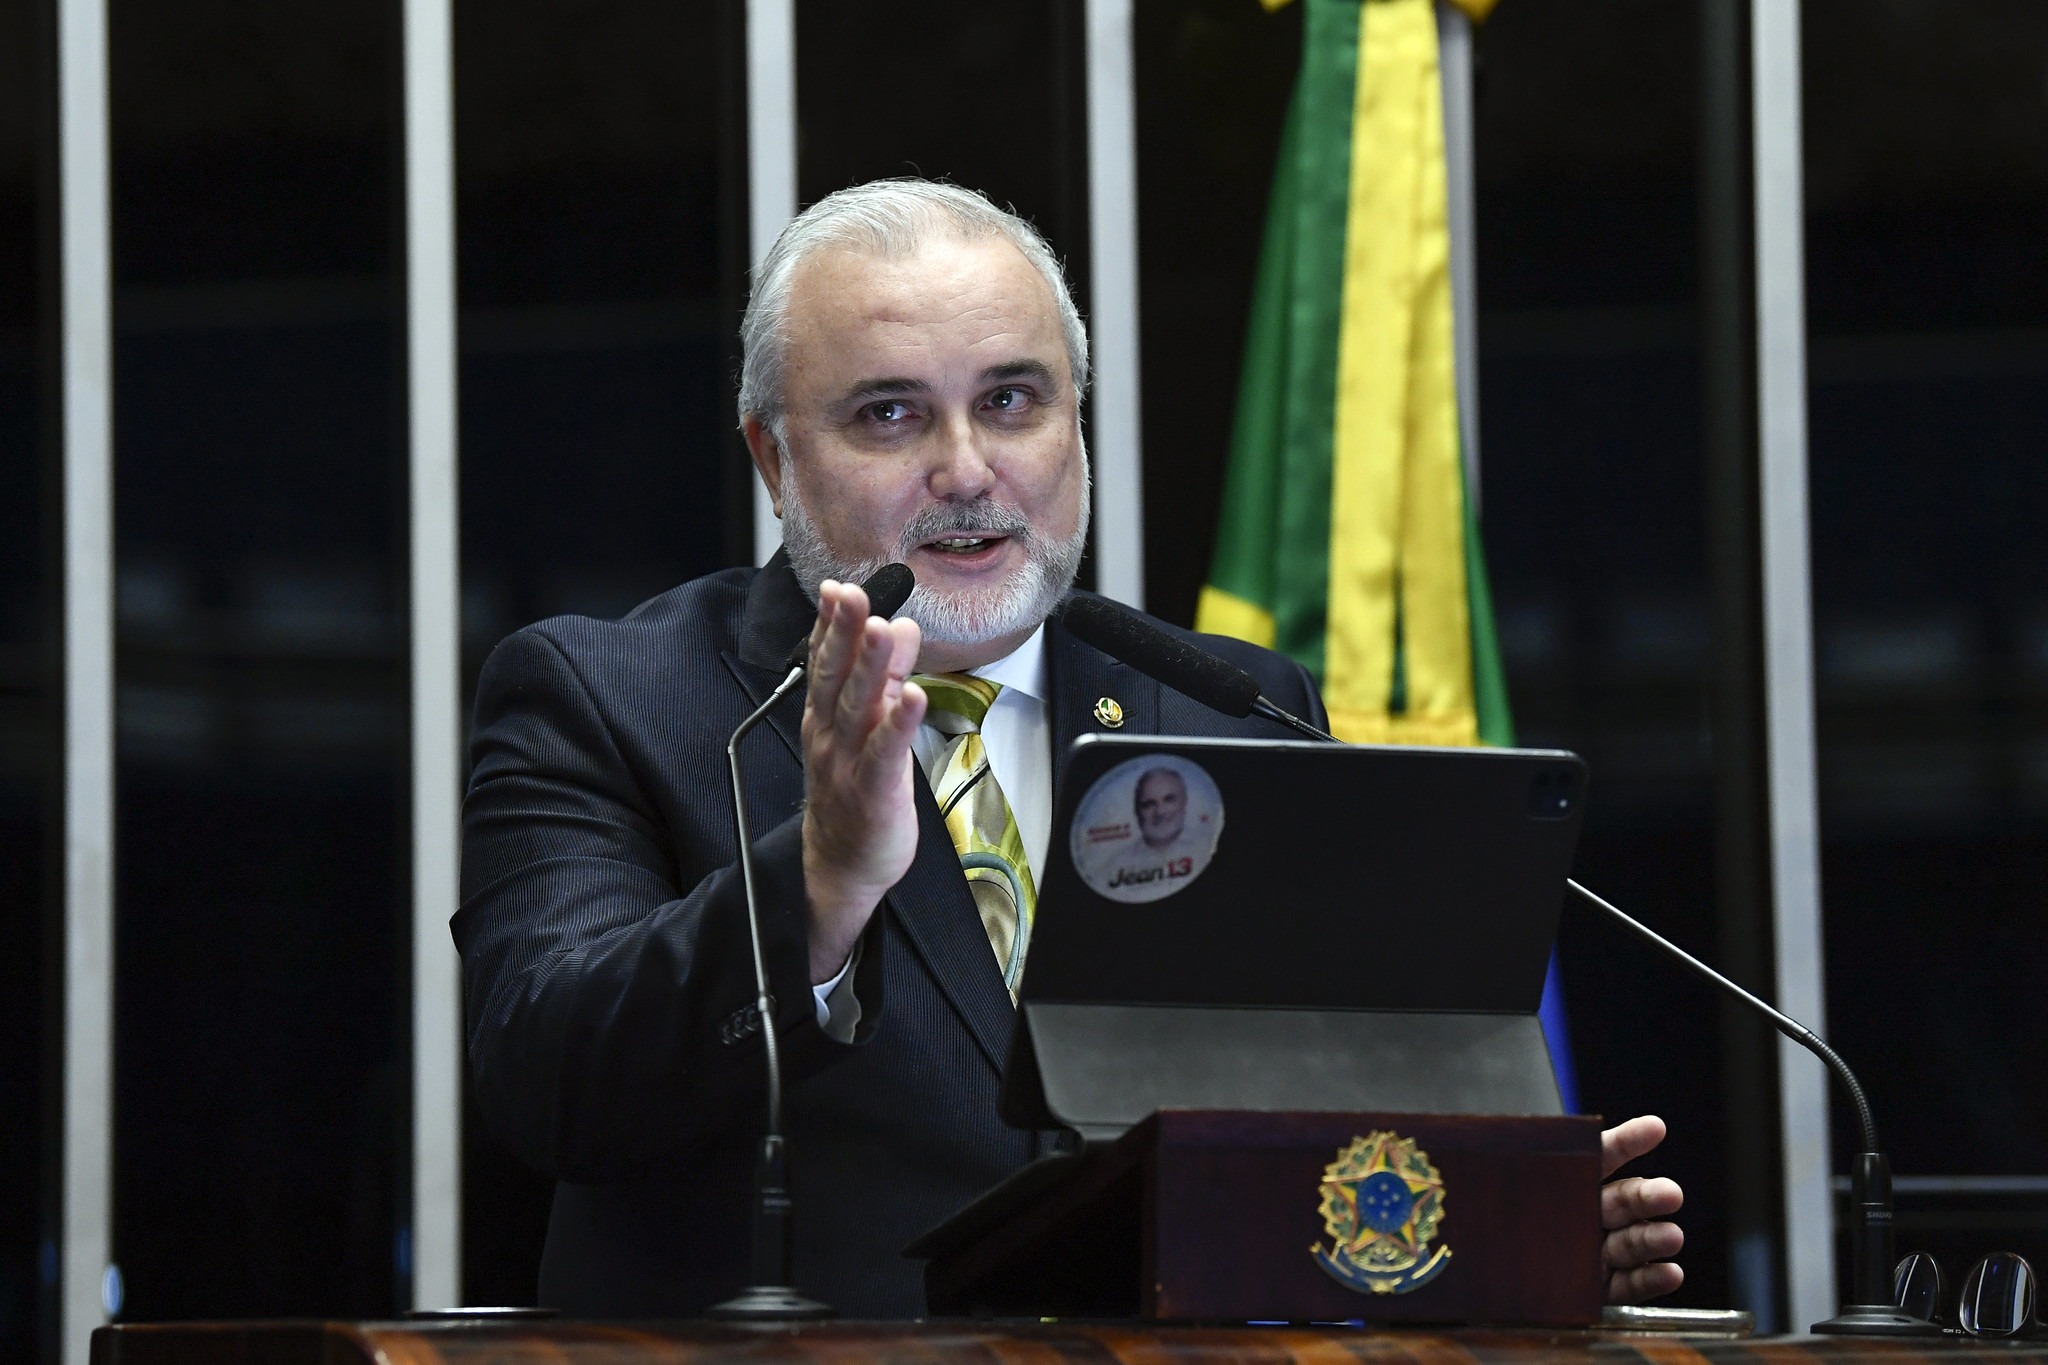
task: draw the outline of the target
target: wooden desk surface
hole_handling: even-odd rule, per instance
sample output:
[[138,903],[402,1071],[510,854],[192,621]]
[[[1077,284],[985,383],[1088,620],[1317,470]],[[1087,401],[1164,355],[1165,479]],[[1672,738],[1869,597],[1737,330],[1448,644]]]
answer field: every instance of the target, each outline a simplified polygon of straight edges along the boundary
[[305,1322],[125,1325],[100,1329],[93,1338],[92,1365],[1368,1365],[1833,1365],[1907,1365],[1939,1359],[1946,1365],[1996,1361],[2006,1365],[2048,1365],[2048,1340],[2007,1345],[1962,1338],[1899,1340],[1810,1337],[1708,1338],[1604,1331],[1167,1328],[1139,1325],[981,1322],[837,1323],[791,1327],[757,1327],[707,1323],[611,1324],[546,1321],[485,1325],[453,1322]]

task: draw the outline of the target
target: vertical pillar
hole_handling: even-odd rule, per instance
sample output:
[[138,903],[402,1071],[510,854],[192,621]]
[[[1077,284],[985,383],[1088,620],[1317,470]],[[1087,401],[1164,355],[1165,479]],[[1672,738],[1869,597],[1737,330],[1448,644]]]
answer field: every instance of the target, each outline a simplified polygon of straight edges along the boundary
[[[1713,759],[1714,906],[1718,965],[1736,980],[1760,989],[1772,979],[1769,830],[1760,603],[1754,361],[1756,321],[1751,253],[1754,221],[1749,150],[1748,0],[1701,0],[1701,87],[1699,232],[1703,453],[1711,643],[1707,688]],[[1750,1010],[1722,1001],[1720,1013],[1723,1161],[1732,1306],[1754,1312],[1760,1333],[1782,1330],[1776,1033]]]
[[[750,263],[756,268],[783,227],[794,217],[798,207],[795,0],[746,0],[747,129]],[[781,544],[781,528],[765,486],[755,480],[752,499],[755,559],[763,564]]]
[[1447,0],[1436,0],[1444,129],[1450,274],[1452,290],[1455,384],[1461,449],[1467,494],[1476,517],[1480,496],[1479,361],[1477,342],[1476,182],[1474,57],[1472,23],[1465,13]]
[[1085,0],[1091,331],[1094,376],[1090,417],[1096,498],[1093,540],[1098,591],[1137,608],[1144,606],[1144,544],[1138,305],[1137,161],[1131,0]]
[[[1824,961],[1822,948],[1809,566],[1800,25],[1799,0],[1755,0],[1751,20],[1752,139],[1754,170],[1760,530],[1776,995],[1777,1007],[1825,1035]],[[1781,1039],[1779,1051],[1783,1200],[1791,1325],[1797,1328],[1834,1314],[1837,1307],[1831,1220],[1828,1079],[1819,1062]]]
[[459,966],[447,924],[459,901],[459,805],[463,778],[460,661],[452,14],[450,0],[403,0],[411,706],[412,910],[412,1301],[415,1307],[446,1307],[461,1303],[462,1032]]
[[64,1001],[62,1250],[60,1268],[61,1365],[87,1365],[91,1333],[116,1306],[118,1278],[111,1261],[111,1216],[114,827],[113,524],[109,150],[107,15],[104,0],[58,0],[58,66],[61,292],[64,743]]

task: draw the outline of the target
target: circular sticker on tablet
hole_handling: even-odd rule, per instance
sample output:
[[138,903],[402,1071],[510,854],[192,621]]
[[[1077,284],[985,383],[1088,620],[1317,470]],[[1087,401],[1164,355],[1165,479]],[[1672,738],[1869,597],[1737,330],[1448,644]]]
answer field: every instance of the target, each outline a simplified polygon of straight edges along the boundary
[[1155,901],[1174,894],[1199,877],[1212,860],[1224,822],[1224,808],[1217,785],[1199,765],[1174,755],[1156,755],[1127,760],[1097,779],[1082,799],[1070,831],[1070,855],[1083,882],[1104,897],[1127,904]]

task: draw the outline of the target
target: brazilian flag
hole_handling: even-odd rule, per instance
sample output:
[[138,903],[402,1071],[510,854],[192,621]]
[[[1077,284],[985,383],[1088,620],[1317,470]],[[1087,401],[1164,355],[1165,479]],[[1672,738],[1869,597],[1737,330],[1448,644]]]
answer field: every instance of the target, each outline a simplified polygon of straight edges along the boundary
[[[1304,0],[1304,55],[1282,136],[1253,301],[1215,557],[1197,607],[1196,628],[1279,649],[1318,674],[1334,734],[1351,742],[1512,746],[1514,737],[1479,536],[1465,485],[1456,399],[1443,124],[1437,34],[1432,0]],[[1556,960],[1551,962],[1540,1015],[1568,1113],[1580,1107]],[[1476,22],[1495,0],[1455,0]]]
[[1464,485],[1454,371],[1443,127],[1436,22],[1431,0],[1304,0],[1304,51],[1274,178],[1243,366],[1217,546],[1195,627],[1277,648],[1318,674],[1335,734],[1362,743],[1512,744],[1513,736],[1480,546]]

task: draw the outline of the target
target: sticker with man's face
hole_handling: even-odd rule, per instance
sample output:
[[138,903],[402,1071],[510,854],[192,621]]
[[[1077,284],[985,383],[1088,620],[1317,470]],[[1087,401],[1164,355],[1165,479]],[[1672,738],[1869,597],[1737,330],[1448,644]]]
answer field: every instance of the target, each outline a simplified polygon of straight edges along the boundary
[[1224,823],[1224,807],[1216,783],[1200,766],[1177,756],[1158,755],[1126,760],[1096,780],[1081,802],[1070,831],[1070,857],[1085,883],[1105,898],[1128,903],[1153,902],[1178,892],[1202,874],[1213,858]]

